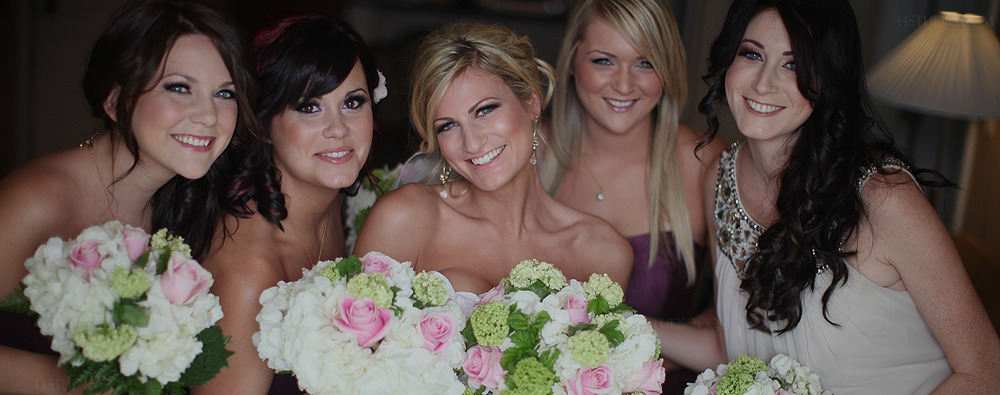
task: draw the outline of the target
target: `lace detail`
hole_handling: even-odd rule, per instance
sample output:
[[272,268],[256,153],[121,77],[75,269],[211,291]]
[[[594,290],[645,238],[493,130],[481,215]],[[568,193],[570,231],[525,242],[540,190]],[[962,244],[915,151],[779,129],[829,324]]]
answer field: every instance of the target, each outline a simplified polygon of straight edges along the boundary
[[900,159],[887,155],[883,155],[875,156],[873,155],[869,163],[861,168],[861,175],[857,181],[856,187],[859,194],[871,177],[882,169],[893,169],[901,171],[908,175],[918,186],[920,185],[912,173],[911,169]]
[[744,142],[740,141],[733,144],[722,153],[719,166],[716,187],[715,212],[716,238],[720,251],[727,256],[742,278],[743,271],[739,266],[745,267],[745,260],[757,251],[757,241],[759,236],[765,229],[754,221],[745,211],[739,199],[735,171],[736,155]]

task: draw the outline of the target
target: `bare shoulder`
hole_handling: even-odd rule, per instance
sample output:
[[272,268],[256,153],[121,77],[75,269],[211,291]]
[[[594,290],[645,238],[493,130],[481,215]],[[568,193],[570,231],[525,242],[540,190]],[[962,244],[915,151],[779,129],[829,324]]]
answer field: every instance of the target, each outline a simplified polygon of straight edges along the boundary
[[682,167],[682,172],[685,168],[692,169],[699,169],[699,172],[704,170],[708,165],[716,162],[721,153],[727,146],[726,142],[718,136],[706,145],[698,149],[703,132],[685,125],[679,125],[677,140],[677,147],[679,155],[679,163]]
[[5,225],[30,220],[37,227],[48,223],[65,221],[67,214],[81,205],[81,201],[73,201],[81,198],[79,191],[80,180],[78,174],[72,171],[72,167],[65,165],[71,156],[66,152],[58,152],[35,160],[16,170],[0,181],[0,218]]
[[259,293],[268,287],[272,286],[284,278],[278,249],[271,234],[276,227],[257,214],[247,219],[239,219],[229,216],[225,217],[226,227],[231,234],[224,236],[222,227],[218,228],[212,250],[203,262],[203,266],[212,273],[217,283],[222,283],[226,286],[246,287]]
[[869,220],[880,220],[903,219],[916,216],[936,215],[928,200],[917,185],[908,174],[902,171],[898,171],[887,174],[875,173],[865,184],[860,193]]
[[439,215],[441,200],[437,192],[432,187],[417,183],[411,183],[403,186],[380,197],[372,208],[359,233],[355,248],[355,254],[360,256],[370,251],[379,251],[397,259],[414,259],[430,235],[429,229],[433,229]]
[[576,236],[573,243],[577,262],[584,262],[586,267],[584,269],[591,273],[606,273],[614,280],[624,287],[627,285],[633,259],[631,245],[608,223],[601,218],[580,212],[581,217],[574,226]]

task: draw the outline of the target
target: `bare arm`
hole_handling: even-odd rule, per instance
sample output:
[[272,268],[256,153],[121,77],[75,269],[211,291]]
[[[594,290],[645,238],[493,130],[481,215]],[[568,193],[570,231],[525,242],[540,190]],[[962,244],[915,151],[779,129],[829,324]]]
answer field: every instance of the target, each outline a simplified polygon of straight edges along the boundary
[[418,264],[423,245],[428,241],[435,216],[433,205],[426,201],[425,186],[417,184],[408,184],[381,197],[372,208],[359,233],[354,250],[354,255],[361,256],[371,251],[378,251],[400,262],[411,261],[415,270],[421,270]]
[[872,250],[879,261],[890,264],[896,271],[943,350],[954,373],[933,392],[937,394],[967,392],[991,393],[997,391],[996,378],[1000,376],[1000,342],[974,289],[947,230],[925,197],[905,174],[890,175],[888,183],[876,175],[865,189],[863,196],[873,234]]

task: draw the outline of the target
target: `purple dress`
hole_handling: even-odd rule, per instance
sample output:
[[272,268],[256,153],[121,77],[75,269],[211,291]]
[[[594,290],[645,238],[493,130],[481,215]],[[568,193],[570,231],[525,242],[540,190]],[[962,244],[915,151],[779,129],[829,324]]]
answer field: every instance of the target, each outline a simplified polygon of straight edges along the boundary
[[[687,321],[697,313],[695,303],[697,287],[687,285],[687,274],[684,264],[676,253],[667,253],[674,250],[673,237],[668,231],[666,237],[669,249],[661,241],[656,258],[651,268],[647,263],[651,245],[649,233],[626,238],[633,249],[634,261],[625,295],[625,302],[642,314],[648,317],[666,321],[681,322]],[[698,373],[681,367],[667,372],[662,394],[683,394],[686,383],[695,381]],[[705,254],[705,247],[695,243],[695,258],[697,262],[703,262]]]

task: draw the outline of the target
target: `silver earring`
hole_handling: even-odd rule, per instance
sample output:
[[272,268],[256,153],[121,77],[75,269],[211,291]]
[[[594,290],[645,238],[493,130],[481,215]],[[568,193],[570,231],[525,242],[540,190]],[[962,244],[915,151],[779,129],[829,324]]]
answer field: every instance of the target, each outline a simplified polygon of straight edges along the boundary
[[439,194],[442,199],[448,199],[447,182],[450,176],[451,168],[446,164],[442,166],[442,171],[439,177],[442,185],[442,189]]
[[533,166],[537,164],[537,149],[539,145],[538,128],[539,124],[538,123],[539,118],[537,115],[532,118],[533,134],[532,156],[529,159],[529,163]]

